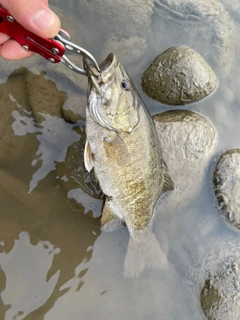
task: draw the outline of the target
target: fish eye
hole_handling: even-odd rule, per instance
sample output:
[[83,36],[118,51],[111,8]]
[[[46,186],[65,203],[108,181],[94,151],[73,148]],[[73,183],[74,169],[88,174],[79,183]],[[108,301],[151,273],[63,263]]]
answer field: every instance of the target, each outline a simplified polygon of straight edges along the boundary
[[121,82],[121,88],[125,90],[126,91],[128,91],[130,89],[130,85],[128,81],[124,80]]

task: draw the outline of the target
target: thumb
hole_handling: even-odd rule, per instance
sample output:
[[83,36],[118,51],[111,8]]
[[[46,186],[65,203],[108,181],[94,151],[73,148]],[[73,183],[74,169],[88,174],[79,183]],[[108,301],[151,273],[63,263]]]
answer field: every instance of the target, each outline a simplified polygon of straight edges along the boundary
[[7,9],[17,22],[30,31],[36,34],[41,37],[46,38],[50,38],[55,36],[58,32],[60,28],[60,21],[57,15],[53,11],[49,9],[47,0],[1,0],[2,6]]

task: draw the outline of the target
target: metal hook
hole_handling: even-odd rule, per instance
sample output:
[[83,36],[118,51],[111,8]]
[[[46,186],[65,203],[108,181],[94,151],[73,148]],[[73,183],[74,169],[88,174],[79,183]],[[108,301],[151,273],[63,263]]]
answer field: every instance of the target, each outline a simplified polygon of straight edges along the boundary
[[[96,60],[88,51],[70,41],[70,36],[65,30],[61,29],[58,34],[54,39],[58,41],[63,44],[66,50],[77,54],[85,57],[93,63],[96,67],[100,73],[100,69]],[[61,59],[61,62],[69,68],[74,71],[83,75],[86,75],[86,71],[83,69],[77,66],[65,55],[63,55]]]

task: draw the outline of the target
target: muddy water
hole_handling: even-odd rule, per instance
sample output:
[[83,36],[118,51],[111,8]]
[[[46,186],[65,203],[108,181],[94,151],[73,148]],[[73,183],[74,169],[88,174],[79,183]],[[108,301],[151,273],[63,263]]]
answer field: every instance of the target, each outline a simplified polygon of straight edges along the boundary
[[[207,116],[215,126],[218,137],[217,145],[207,170],[203,171],[198,196],[179,208],[158,205],[154,228],[155,234],[167,254],[170,264],[169,271],[145,271],[138,279],[124,279],[123,274],[123,263],[128,241],[128,231],[124,228],[112,233],[101,233],[99,226],[102,197],[96,181],[84,170],[82,157],[85,139],[84,122],[87,80],[82,76],[75,74],[62,65],[51,65],[39,56],[20,62],[6,62],[1,59],[0,110],[0,310],[0,319],[8,320],[69,319],[164,319],[168,320],[183,319],[204,319],[199,300],[201,285],[205,281],[204,260],[206,256],[217,257],[217,251],[225,258],[228,254],[228,244],[240,246],[239,236],[227,228],[218,215],[214,207],[209,190],[210,173],[216,156],[223,149],[239,146],[239,64],[237,35],[239,31],[238,20],[240,9],[237,1],[224,0],[219,15],[230,27],[224,29],[217,19],[212,25],[202,13],[200,18],[187,12],[168,9],[168,4],[175,1],[142,1],[142,5],[136,6],[137,1],[102,1],[100,6],[98,1],[59,1],[49,1],[61,18],[63,27],[71,33],[73,41],[91,51],[99,62],[109,50],[115,52],[126,67],[141,93],[140,78],[143,71],[157,55],[172,45],[185,44],[198,51],[211,65],[219,80],[218,88],[212,96],[186,107]],[[152,114],[170,109],[142,95]],[[182,172],[184,179],[190,179],[189,173]],[[217,1],[209,1],[216,8]],[[79,65],[82,59],[75,59]],[[75,112],[74,117],[69,108]],[[198,1],[194,1],[196,9]]]

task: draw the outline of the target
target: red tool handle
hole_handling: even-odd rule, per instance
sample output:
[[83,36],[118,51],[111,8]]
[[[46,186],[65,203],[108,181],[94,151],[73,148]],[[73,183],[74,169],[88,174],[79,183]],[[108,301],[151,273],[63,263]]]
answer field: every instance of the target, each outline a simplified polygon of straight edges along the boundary
[[24,49],[37,53],[42,56],[46,59],[53,63],[57,63],[61,61],[61,57],[64,55],[65,51],[64,45],[55,40],[47,38],[42,38],[29,31],[19,24],[10,14],[6,9],[0,6],[0,32],[4,33],[8,35],[19,43]]

